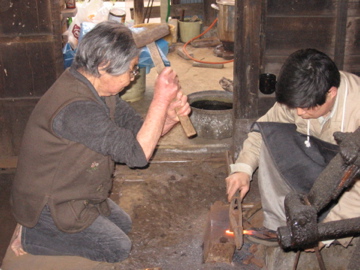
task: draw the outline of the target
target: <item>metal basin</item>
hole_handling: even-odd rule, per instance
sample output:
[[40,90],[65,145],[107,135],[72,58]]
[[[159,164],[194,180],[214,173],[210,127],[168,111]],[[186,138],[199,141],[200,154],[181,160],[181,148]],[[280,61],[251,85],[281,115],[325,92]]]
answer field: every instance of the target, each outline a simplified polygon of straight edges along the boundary
[[236,20],[235,15],[235,0],[217,0],[215,6],[213,6],[214,8],[218,10],[218,17],[217,30],[218,36],[220,41],[225,42],[234,42],[235,24]]
[[225,91],[210,90],[192,93],[188,95],[188,100],[192,110],[190,118],[199,137],[211,139],[222,139],[231,137],[233,130],[233,94]]

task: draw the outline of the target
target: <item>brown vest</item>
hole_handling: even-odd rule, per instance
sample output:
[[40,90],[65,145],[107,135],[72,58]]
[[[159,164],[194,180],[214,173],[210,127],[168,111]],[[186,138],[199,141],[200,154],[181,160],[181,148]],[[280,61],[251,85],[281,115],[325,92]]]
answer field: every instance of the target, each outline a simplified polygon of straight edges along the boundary
[[32,113],[25,129],[17,170],[13,184],[11,200],[14,216],[20,224],[29,227],[35,226],[44,206],[48,204],[55,223],[59,229],[65,232],[77,232],[86,228],[101,214],[106,215],[110,213],[106,200],[112,185],[111,176],[114,169],[114,163],[109,156],[105,156],[93,151],[82,144],[58,137],[52,130],[53,119],[60,110],[70,103],[79,100],[87,100],[97,102],[102,105],[110,118],[114,113],[116,101],[116,96],[106,98],[107,106],[95,95],[85,83],[75,77],[70,71],[66,70],[61,76],[39,101]]

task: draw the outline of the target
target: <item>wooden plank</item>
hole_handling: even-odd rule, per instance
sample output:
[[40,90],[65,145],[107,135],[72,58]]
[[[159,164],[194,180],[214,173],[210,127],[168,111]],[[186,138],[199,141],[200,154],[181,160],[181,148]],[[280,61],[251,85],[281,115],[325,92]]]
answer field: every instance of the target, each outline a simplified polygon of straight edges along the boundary
[[328,0],[306,1],[305,0],[299,1],[294,1],[272,0],[268,0],[267,3],[268,16],[277,16],[281,15],[286,16],[335,16],[337,3],[337,0]]
[[[183,48],[184,47],[178,47],[176,51],[177,55],[178,55],[184,59],[186,60],[190,60],[190,58],[184,53]],[[189,57],[190,55],[193,59],[194,58],[194,54],[189,52],[188,50]]]
[[211,4],[215,4],[216,2],[216,0],[203,0],[204,10],[204,18],[203,23],[205,26],[209,26],[217,17],[217,12],[213,7],[212,9]]
[[196,39],[190,42],[191,46],[195,48],[206,47],[214,47],[222,44],[220,40],[216,37],[207,37],[209,38],[204,38]]
[[144,11],[145,13],[144,6],[144,1],[142,0],[134,0],[134,15],[131,16],[132,19],[134,19],[134,24],[140,24],[144,22]]
[[265,29],[266,31],[265,25],[266,27],[266,19],[268,15],[268,10],[267,1],[263,1],[263,2],[261,5],[261,10],[260,29],[260,33],[259,31],[260,39],[260,53],[259,51],[260,59],[260,65],[259,70],[260,68],[259,74],[264,73],[265,73],[263,64],[263,59],[265,54],[266,46],[266,40],[265,38],[266,34]]
[[360,7],[360,1],[356,0],[350,0],[348,3],[348,17],[359,17]]
[[[349,17],[347,21],[346,34],[346,44],[345,57],[360,56],[360,13],[358,17]],[[359,8],[359,14],[360,12],[360,6]],[[359,3],[360,5],[360,0]]]
[[18,155],[24,129],[29,116],[40,96],[42,96],[63,71],[63,60],[61,42],[61,18],[60,5],[61,1],[57,0],[46,0],[42,1],[29,2],[21,1],[6,1],[1,5],[0,50],[0,148],[1,156],[14,156]]
[[266,19],[266,54],[272,54],[279,53],[283,55],[287,55],[301,48],[310,48],[308,47],[316,48],[323,51],[330,51],[332,54],[335,42],[334,38],[335,18],[327,17],[272,17]]
[[0,98],[19,97],[41,96],[63,71],[63,63],[61,43],[60,12],[59,1],[52,1],[48,0],[38,4],[33,4],[29,2],[25,5],[23,1],[17,1],[11,4],[6,11],[1,13],[0,42],[0,65],[1,69],[0,82]]
[[344,68],[344,70],[358,75],[359,77],[360,75],[360,55],[355,55],[357,56],[349,56],[345,57]]
[[168,13],[170,12],[168,12],[170,8],[170,4],[168,0],[160,0],[160,15],[161,23],[166,23],[168,21],[170,13],[169,15]]
[[[181,10],[185,10],[185,17],[190,17],[194,15],[198,15],[199,17],[203,17],[203,4],[201,3],[191,3],[187,4],[181,4],[171,5],[170,13],[170,17],[175,18],[180,18],[181,14]],[[150,14],[150,18],[160,18],[160,6],[154,6],[151,8],[151,12],[149,11],[150,7],[143,7],[143,10],[144,14]],[[135,6],[134,8],[130,8],[131,19],[135,19],[134,14]]]
[[[62,33],[63,33],[61,20],[57,19],[62,17],[61,16],[61,9],[64,7],[60,5],[61,1],[59,0],[54,0],[49,2],[52,3],[50,11],[51,16],[51,20],[50,22],[46,22],[48,25],[51,21],[52,28],[52,32],[51,34],[54,38],[54,42],[52,48],[52,54],[54,58],[49,61],[48,59],[47,64],[47,65],[51,65],[55,66],[54,71],[55,69],[55,80],[63,73],[64,69],[64,63],[62,51],[63,46]],[[52,63],[48,63],[52,61],[54,62]]]
[[[57,60],[58,54],[55,55],[54,43],[58,42],[51,38],[48,40],[42,36],[37,37],[33,36],[31,41],[5,43],[0,41],[0,63],[2,76],[0,78],[0,98],[19,97],[41,97],[54,82],[58,76],[58,67]],[[61,55],[61,46],[57,47],[60,51]]]
[[344,63],[345,42],[346,36],[347,13],[348,5],[348,0],[340,0],[342,1],[338,1],[337,12],[335,30],[335,40],[334,57],[334,61],[339,69],[343,69]]
[[224,68],[224,64],[213,64],[203,63],[197,62],[193,62],[192,66],[194,67],[207,68],[220,69]]
[[171,153],[162,153],[157,152],[150,160],[150,162],[154,164],[165,163],[185,163],[183,164],[190,163],[202,163],[207,162],[217,164],[225,164],[226,161],[223,154],[224,151],[216,152],[201,152],[199,151],[195,153],[187,153],[183,151],[179,151],[175,156]]
[[[3,35],[15,35],[13,36],[26,35],[36,33],[53,33],[53,27],[51,23],[52,19],[53,19],[50,12],[48,12],[52,9],[52,5],[56,5],[60,13],[60,9],[58,1],[45,0],[40,2],[42,3],[19,1],[1,1],[5,3],[2,5],[0,34]],[[4,7],[7,10],[3,10]],[[5,5],[8,3],[8,6]]]

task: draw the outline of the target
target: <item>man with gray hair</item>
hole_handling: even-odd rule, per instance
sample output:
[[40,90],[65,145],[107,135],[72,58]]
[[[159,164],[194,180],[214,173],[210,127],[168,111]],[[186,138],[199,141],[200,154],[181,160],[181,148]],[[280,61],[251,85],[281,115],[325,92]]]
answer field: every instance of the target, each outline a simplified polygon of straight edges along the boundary
[[11,196],[13,212],[18,224],[12,247],[17,256],[26,253],[36,255],[68,255],[84,257],[95,261],[118,262],[127,258],[131,249],[131,241],[127,235],[131,228],[131,218],[119,206],[108,197],[112,184],[111,178],[114,168],[114,162],[125,164],[130,167],[143,167],[147,165],[161,136],[167,133],[179,120],[177,115],[184,116],[191,112],[186,96],[182,94],[177,75],[171,68],[166,67],[156,80],[153,98],[144,121],[129,104],[119,98],[119,93],[134,80],[138,72],[138,59],[139,51],[134,42],[131,31],[125,26],[112,20],[98,24],[84,36],[79,44],[72,66],[64,72],[39,101],[32,113],[26,126]]

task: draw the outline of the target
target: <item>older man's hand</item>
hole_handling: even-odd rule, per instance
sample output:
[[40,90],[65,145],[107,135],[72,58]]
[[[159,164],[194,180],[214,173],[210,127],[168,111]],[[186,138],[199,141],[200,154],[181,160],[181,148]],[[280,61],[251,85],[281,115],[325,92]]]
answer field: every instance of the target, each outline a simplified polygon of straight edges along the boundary
[[166,105],[167,106],[175,99],[179,91],[181,91],[181,87],[180,86],[178,77],[176,73],[172,68],[168,67],[166,67],[159,75],[157,78],[155,84],[153,101],[159,102]]

